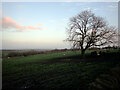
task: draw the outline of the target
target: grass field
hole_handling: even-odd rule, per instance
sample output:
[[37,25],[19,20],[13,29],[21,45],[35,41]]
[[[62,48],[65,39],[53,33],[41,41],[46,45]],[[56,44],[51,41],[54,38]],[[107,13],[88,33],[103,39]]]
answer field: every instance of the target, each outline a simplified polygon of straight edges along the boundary
[[6,88],[13,88],[19,90],[25,89],[28,88],[69,88],[81,89],[79,88],[86,88],[88,89],[93,81],[101,74],[102,74],[108,71],[112,68],[116,66],[119,62],[119,55],[118,50],[109,50],[111,51],[106,51],[106,53],[110,53],[106,56],[99,56],[94,58],[89,56],[91,51],[87,51],[86,54],[86,58],[83,60],[82,60],[80,55],[80,51],[74,51],[54,53],[46,54],[33,55],[25,57],[15,57],[8,59],[7,58],[3,59],[2,64],[2,70],[3,86],[3,90]]

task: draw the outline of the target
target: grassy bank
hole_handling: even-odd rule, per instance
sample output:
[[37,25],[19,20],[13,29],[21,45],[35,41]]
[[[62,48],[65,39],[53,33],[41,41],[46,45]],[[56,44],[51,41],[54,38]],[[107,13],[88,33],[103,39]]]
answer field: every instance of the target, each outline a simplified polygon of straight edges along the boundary
[[109,56],[92,58],[89,56],[91,51],[87,51],[86,54],[87,55],[88,55],[86,59],[91,59],[91,61],[81,61],[80,56],[80,51],[73,52],[71,51],[67,52],[63,52],[46,54],[33,55],[25,57],[18,57],[7,59],[3,59],[3,69],[3,89],[6,88],[14,88],[20,90],[27,88],[74,88],[78,89],[83,88],[89,88],[89,87],[94,80],[101,74],[104,73],[114,67],[118,62],[119,64],[119,54],[117,50],[112,50],[110,51],[106,51],[104,52],[109,53]]

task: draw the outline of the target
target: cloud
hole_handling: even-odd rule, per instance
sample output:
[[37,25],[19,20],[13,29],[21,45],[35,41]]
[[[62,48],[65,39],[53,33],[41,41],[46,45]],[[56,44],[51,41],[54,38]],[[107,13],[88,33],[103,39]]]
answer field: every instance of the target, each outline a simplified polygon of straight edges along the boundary
[[25,20],[22,18],[20,18],[19,21],[22,22]]
[[64,26],[66,24],[57,24],[60,26]]
[[93,8],[87,7],[88,8],[84,8],[84,10],[96,11],[100,9],[96,8]]
[[0,10],[0,15],[2,15],[2,10]]
[[85,8],[82,10],[93,10],[89,7]]
[[42,30],[42,28],[40,27],[35,27],[30,25],[28,26],[24,26],[16,22],[16,21],[9,17],[3,17],[2,20],[2,28],[7,29],[13,28],[19,30]]
[[43,26],[43,24],[38,24],[39,26]]
[[112,9],[117,8],[117,5],[110,5],[107,7],[112,8],[114,8]]
[[25,28],[35,30],[41,30],[43,28],[40,28],[32,26],[28,26]]
[[17,8],[22,9],[24,6],[25,5],[16,5]]
[[92,10],[95,11],[99,9],[95,8]]
[[64,18],[61,20],[65,21],[69,20],[69,18]]

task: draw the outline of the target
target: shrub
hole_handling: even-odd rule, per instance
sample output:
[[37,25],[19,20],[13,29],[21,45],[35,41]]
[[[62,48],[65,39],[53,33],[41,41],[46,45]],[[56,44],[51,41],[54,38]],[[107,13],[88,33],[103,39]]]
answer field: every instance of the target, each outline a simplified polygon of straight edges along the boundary
[[43,54],[45,52],[33,51],[28,51],[26,52],[12,52],[8,53],[7,57],[12,57],[23,56],[27,56],[39,54]]
[[99,55],[102,56],[103,56],[107,53],[100,51],[99,51]]
[[91,52],[91,56],[94,57],[98,56],[97,55],[97,51],[93,51],[95,52]]
[[22,56],[22,53],[16,52],[11,52],[9,53],[8,53],[7,57],[13,57]]

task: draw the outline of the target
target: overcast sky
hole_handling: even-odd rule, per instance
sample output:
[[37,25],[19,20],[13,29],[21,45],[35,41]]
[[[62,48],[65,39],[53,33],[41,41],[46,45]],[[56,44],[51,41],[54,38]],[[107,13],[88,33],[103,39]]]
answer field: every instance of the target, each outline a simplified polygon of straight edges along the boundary
[[31,2],[27,2],[11,3],[6,2],[2,3],[2,9],[0,12],[1,15],[2,13],[2,20],[3,28],[2,26],[3,34],[3,39],[2,37],[3,45],[3,49],[45,49],[66,48],[70,48],[69,44],[63,41],[64,40],[65,40],[67,35],[66,32],[67,25],[69,21],[69,17],[70,18],[76,15],[82,11],[85,10],[91,10],[96,16],[100,16],[105,18],[108,22],[111,25],[118,26],[118,3],[116,2],[102,2],[104,3],[96,2],[84,2],[86,3],[78,2],[35,2],[37,3]]

